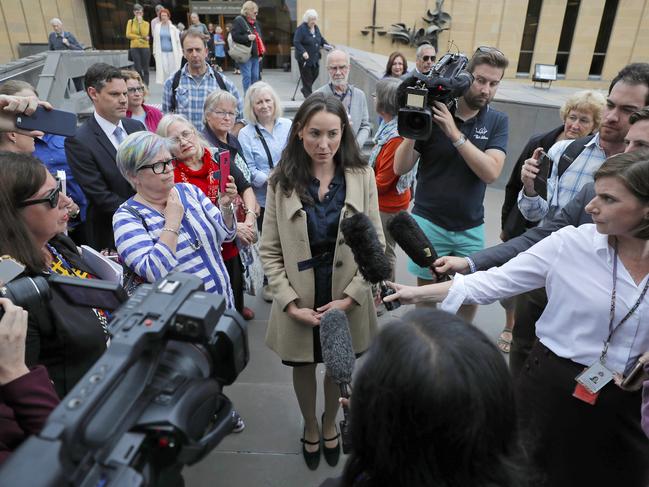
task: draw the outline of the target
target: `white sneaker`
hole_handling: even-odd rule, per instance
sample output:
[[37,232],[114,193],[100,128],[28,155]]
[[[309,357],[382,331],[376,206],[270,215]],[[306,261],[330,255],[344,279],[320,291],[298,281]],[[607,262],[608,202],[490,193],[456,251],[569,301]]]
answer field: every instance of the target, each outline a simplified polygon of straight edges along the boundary
[[265,301],[270,303],[273,299],[273,295],[268,285],[264,285],[262,291],[262,297]]
[[235,424],[232,431],[234,433],[238,433],[242,432],[245,428],[245,424],[243,420],[239,414],[235,411],[232,412],[233,421]]

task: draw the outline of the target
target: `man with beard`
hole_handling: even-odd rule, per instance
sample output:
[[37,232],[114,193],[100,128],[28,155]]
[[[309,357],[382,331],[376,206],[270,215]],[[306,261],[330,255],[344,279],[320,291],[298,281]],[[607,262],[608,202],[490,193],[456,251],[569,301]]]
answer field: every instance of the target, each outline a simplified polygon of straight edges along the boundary
[[[497,111],[489,106],[508,65],[508,61],[504,54],[495,48],[481,47],[474,54],[467,68],[474,76],[473,83],[464,95],[458,99],[454,114],[442,103],[436,102],[433,110],[434,124],[432,134],[427,141],[416,141],[406,138],[395,152],[394,173],[401,175],[409,172],[419,158],[419,164],[413,216],[430,240],[439,255],[465,256],[484,248],[484,210],[483,203],[486,185],[496,180],[501,172],[505,161],[508,132],[508,119],[506,114]],[[417,276],[418,285],[425,285],[434,282],[430,269],[418,266],[410,260],[408,266],[410,272]],[[460,314],[470,322],[477,308],[473,305],[462,307]]]
[[351,65],[349,55],[345,52],[341,50],[332,50],[327,57],[327,69],[331,81],[314,92],[321,92],[327,95],[333,95],[340,99],[346,109],[352,129],[359,147],[362,148],[371,133],[371,126],[369,122],[369,115],[367,101],[364,92],[348,83]]

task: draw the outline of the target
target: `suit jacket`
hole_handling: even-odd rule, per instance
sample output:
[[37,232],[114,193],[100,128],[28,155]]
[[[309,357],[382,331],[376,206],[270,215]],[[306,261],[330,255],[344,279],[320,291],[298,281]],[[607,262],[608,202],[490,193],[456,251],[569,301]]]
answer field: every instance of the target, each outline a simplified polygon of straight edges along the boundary
[[[115,248],[112,225],[112,216],[117,209],[125,200],[134,195],[134,190],[122,175],[116,165],[116,149],[92,115],[83,125],[78,128],[74,137],[68,137],[65,142],[65,150],[72,173],[87,197],[88,205],[86,221],[87,235],[89,244],[96,249]],[[140,121],[124,118],[121,123],[128,134],[146,129]]]
[[[315,282],[313,269],[298,271],[298,262],[312,258],[308,235],[306,216],[301,200],[294,190],[288,198],[280,188],[273,189],[269,184],[266,202],[260,249],[260,256],[274,297],[266,337],[266,344],[284,360],[299,362],[313,362],[313,329],[290,318],[285,311],[288,304],[294,300],[299,308],[314,308]],[[347,312],[354,350],[357,354],[367,349],[371,339],[377,332],[377,319],[370,286],[360,275],[351,250],[344,242],[339,226],[333,263],[332,300],[350,297],[356,302]],[[359,212],[367,214],[374,226],[383,245],[384,241],[379,214],[377,192],[372,168],[366,168],[345,171],[346,192],[345,202],[340,215],[340,220]]]
[[586,223],[593,223],[590,215],[586,213],[585,207],[595,196],[594,183],[590,182],[584,186],[576,196],[553,218],[540,226],[529,229],[523,234],[498,245],[480,251],[470,256],[475,265],[477,270],[485,270],[495,266],[499,266],[507,262],[512,258],[531,247],[555,231],[570,225],[577,227]]

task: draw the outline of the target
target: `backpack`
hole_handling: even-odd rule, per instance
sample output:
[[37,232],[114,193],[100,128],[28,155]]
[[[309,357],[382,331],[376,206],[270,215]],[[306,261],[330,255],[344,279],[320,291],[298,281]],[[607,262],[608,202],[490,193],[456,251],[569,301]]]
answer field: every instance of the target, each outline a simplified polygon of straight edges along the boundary
[[[176,97],[176,91],[179,85],[180,79],[182,72],[182,68],[175,72],[172,82],[171,91],[171,100],[169,108],[169,112],[175,112],[177,104]],[[221,75],[217,71],[213,71],[216,78],[218,84],[221,89],[225,91],[229,91],[226,86],[224,81]]]

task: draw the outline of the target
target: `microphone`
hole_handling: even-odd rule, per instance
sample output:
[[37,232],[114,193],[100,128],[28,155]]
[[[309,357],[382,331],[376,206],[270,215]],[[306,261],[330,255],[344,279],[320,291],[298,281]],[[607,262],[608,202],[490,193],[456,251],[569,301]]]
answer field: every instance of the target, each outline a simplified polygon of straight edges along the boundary
[[387,222],[387,229],[396,242],[413,261],[418,266],[431,269],[438,282],[448,280],[449,276],[439,274],[435,271],[434,262],[438,259],[438,255],[435,250],[432,244],[421,228],[410,214],[405,211],[400,211]]
[[[376,229],[367,215],[359,212],[350,217],[345,219],[341,223],[341,229],[345,242],[351,249],[355,261],[363,278],[373,284],[379,284],[381,300],[387,296],[397,292],[389,287],[384,283],[391,277],[392,268],[381,246]],[[384,302],[385,308],[391,311],[400,307],[399,300]]]
[[[351,392],[351,382],[355,359],[347,315],[339,309],[331,309],[324,314],[320,321],[320,338],[323,361],[325,365],[327,374],[340,388],[341,397],[349,399]],[[342,405],[344,418],[339,424],[342,441],[342,448],[345,455],[351,451],[351,433],[349,429],[349,406]]]

